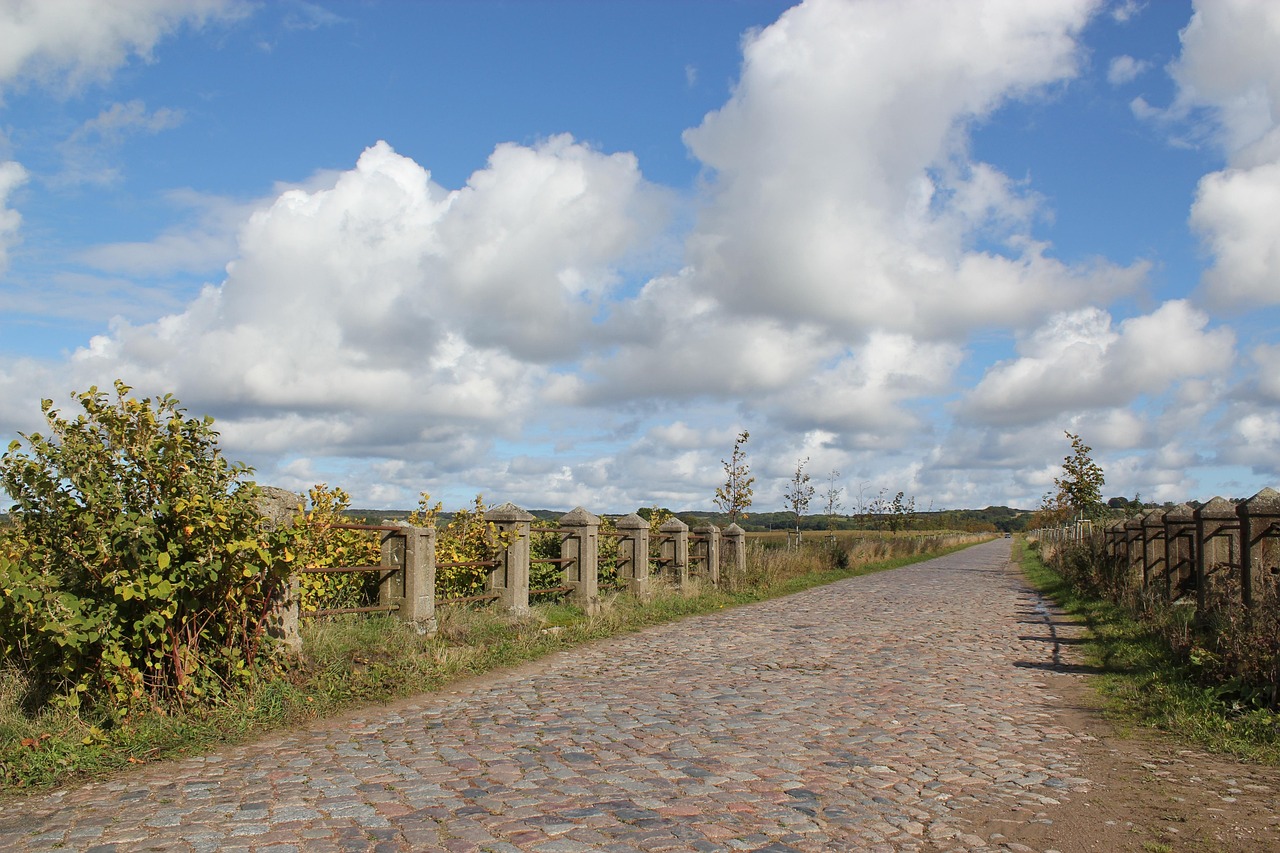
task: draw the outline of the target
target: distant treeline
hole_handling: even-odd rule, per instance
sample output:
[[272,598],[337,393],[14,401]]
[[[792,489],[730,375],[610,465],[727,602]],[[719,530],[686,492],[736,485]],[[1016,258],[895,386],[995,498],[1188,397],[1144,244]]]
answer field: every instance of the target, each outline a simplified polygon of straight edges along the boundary
[[[1002,506],[992,506],[979,510],[922,511],[913,513],[907,528],[913,530],[946,530],[972,532],[1019,532],[1024,530],[1033,512]],[[872,513],[857,515],[842,515],[830,516],[813,514],[801,516],[800,530],[873,530],[884,526],[886,520]],[[738,525],[748,532],[761,532],[795,528],[795,517],[790,512],[754,512],[738,520]],[[353,518],[372,524],[388,523],[406,518],[411,510],[376,510],[354,509],[346,513]],[[728,526],[728,514],[712,512],[683,512],[673,514],[691,527],[710,523],[720,527]],[[556,522],[567,510],[529,509],[530,513],[538,520]],[[638,510],[639,516],[648,518],[651,509]],[[447,513],[441,513],[445,520],[451,516]]]

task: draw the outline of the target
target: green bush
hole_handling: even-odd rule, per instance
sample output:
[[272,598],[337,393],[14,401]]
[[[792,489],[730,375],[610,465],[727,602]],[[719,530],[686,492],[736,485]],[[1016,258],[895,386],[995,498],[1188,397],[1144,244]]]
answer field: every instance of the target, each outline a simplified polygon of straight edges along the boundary
[[133,399],[130,387],[117,380],[114,401],[95,387],[72,396],[84,413],[64,419],[49,400],[41,401],[50,434],[23,434],[28,450],[15,440],[0,460],[0,482],[16,503],[0,554],[0,648],[4,663],[18,668],[42,699],[51,696],[74,709],[88,699],[121,715],[142,704],[161,705],[222,693],[230,684],[244,679],[265,652],[264,634],[272,603],[288,578],[287,553],[276,554],[256,505],[257,487],[246,478],[249,468],[228,463],[220,453],[211,418],[189,418],[174,397]]
[[485,520],[485,506],[482,495],[477,495],[471,508],[462,508],[453,513],[448,523],[441,526],[442,505],[438,502],[432,504],[430,495],[424,491],[420,496],[418,509],[409,516],[409,522],[416,526],[435,526],[437,530],[436,558],[438,566],[436,577],[436,596],[444,599],[475,596],[484,592],[491,567],[471,565],[446,565],[457,563],[483,563],[495,560],[514,540],[513,534],[499,532],[494,524]]
[[562,566],[557,562],[542,562],[542,560],[558,560],[561,556],[562,535],[555,532],[544,532],[544,528],[553,530],[559,526],[558,522],[550,520],[535,521],[531,526],[530,549],[531,562],[529,586],[532,594],[537,598],[536,590],[550,589],[560,587],[564,580]]
[[[565,534],[554,532],[561,527],[558,520],[542,520],[534,523],[531,528],[531,555],[530,590],[550,589],[562,586],[565,581],[565,566],[559,563]],[[618,565],[619,543],[614,520],[603,516],[600,520],[597,538],[597,579],[601,590],[614,589],[618,582]],[[552,560],[558,562],[539,562],[543,560]]]
[[[380,540],[375,531],[353,530],[334,526],[347,522],[346,512],[350,502],[349,494],[340,488],[330,488],[324,483],[313,486],[308,493],[309,512],[300,507],[292,526],[281,531],[279,536],[288,545],[294,567],[313,569],[380,565],[382,558]],[[308,611],[368,606],[376,601],[379,587],[379,572],[360,572],[356,573],[306,573],[298,575],[301,610]]]

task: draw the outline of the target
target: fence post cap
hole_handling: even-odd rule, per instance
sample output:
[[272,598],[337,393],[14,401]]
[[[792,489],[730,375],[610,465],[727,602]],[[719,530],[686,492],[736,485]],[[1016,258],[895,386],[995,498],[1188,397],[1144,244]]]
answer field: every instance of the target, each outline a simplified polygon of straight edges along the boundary
[[1158,508],[1154,508],[1144,513],[1140,518],[1142,525],[1146,527],[1154,527],[1163,526],[1164,520],[1165,510]]
[[620,530],[629,530],[644,529],[650,527],[649,522],[635,513],[631,513],[616,520],[615,527]]
[[1235,504],[1220,496],[1216,496],[1198,508],[1195,512],[1196,519],[1230,519],[1238,517]]
[[722,530],[722,534],[730,536],[744,535],[745,533],[744,529],[739,526],[735,521]]
[[1164,513],[1164,518],[1166,523],[1184,523],[1194,521],[1194,510],[1188,505],[1183,503],[1175,506]]
[[664,522],[659,528],[659,532],[687,532],[689,528],[684,522],[674,517]]
[[485,521],[496,522],[530,522],[534,520],[534,516],[511,502],[507,502],[484,513]]
[[596,525],[600,524],[601,519],[584,508],[579,506],[564,515],[559,520],[560,523],[567,526],[579,526]]
[[1252,517],[1261,516],[1280,516],[1280,493],[1270,487],[1266,487],[1253,496],[1239,505],[1237,509],[1239,515]]
[[434,524],[420,525],[415,525],[404,519],[397,519],[390,523],[394,526],[404,528],[406,533],[417,531],[421,535],[435,530]]
[[297,515],[305,511],[305,497],[285,489],[272,486],[261,486],[256,500],[258,513],[266,519],[268,527],[273,530],[292,526]]

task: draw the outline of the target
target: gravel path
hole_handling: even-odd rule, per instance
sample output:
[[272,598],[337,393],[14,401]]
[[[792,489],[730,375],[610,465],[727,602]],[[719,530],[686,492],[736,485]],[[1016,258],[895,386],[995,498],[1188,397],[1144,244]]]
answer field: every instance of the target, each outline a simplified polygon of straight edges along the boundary
[[468,683],[450,691],[375,708],[209,756],[149,766],[116,780],[13,802],[0,811],[0,850],[459,851],[770,851],[959,849],[988,847],[989,839],[966,834],[965,810],[1007,804],[1036,810],[1089,787],[1078,773],[1072,734],[1056,720],[1046,681],[1058,648],[1056,627],[1008,563],[1009,542],[998,540],[939,559],[605,641]]

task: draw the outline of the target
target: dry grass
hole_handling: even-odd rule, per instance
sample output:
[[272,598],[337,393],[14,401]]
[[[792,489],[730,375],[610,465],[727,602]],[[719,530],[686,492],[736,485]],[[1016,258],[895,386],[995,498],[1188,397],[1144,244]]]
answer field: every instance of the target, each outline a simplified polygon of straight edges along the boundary
[[805,539],[799,549],[785,547],[785,533],[781,540],[783,547],[777,546],[773,534],[758,534],[748,540],[746,573],[734,590],[773,590],[799,578],[813,576],[815,572],[854,573],[872,564],[890,567],[923,555],[945,552],[989,537],[985,535],[942,533],[938,534],[911,533],[894,536],[881,536],[863,531],[842,531],[835,535],[834,542],[830,534],[816,533]]

